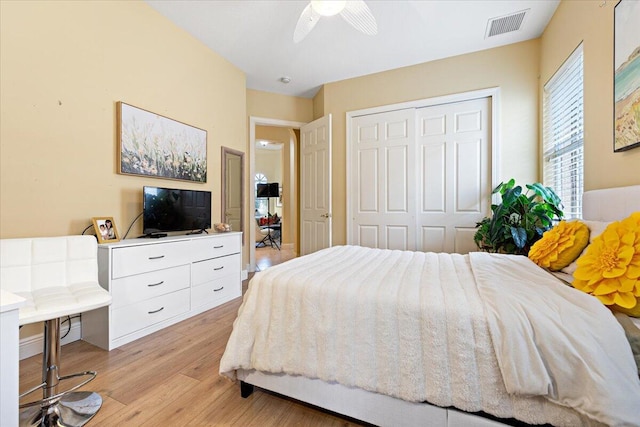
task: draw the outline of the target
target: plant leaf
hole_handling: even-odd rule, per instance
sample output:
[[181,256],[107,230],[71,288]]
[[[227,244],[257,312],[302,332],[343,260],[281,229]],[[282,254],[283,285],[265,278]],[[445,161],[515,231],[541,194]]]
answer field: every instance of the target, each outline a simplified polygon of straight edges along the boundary
[[521,227],[511,227],[511,234],[513,238],[515,244],[518,248],[523,249],[527,242],[527,233],[525,229]]

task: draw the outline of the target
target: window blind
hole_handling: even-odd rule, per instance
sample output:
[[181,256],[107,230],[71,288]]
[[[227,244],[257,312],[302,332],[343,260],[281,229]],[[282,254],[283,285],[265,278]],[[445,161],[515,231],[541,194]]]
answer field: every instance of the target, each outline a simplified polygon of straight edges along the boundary
[[543,112],[543,184],[552,188],[560,198],[564,206],[565,218],[580,218],[582,213],[583,173],[583,111],[583,51],[581,43],[544,87]]

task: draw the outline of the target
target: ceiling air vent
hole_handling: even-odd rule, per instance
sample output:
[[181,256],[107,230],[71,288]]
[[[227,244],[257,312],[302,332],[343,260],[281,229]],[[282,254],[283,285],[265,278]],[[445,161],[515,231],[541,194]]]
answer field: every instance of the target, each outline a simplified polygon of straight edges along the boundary
[[485,38],[487,38],[503,34],[519,30],[524,20],[525,16],[530,9],[521,11],[504,16],[490,19],[488,22]]

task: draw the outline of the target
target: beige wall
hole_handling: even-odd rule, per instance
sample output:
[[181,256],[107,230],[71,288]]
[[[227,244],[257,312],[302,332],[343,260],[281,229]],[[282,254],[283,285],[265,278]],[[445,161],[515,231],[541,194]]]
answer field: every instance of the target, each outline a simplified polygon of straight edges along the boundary
[[324,86],[324,114],[332,113],[333,125],[333,154],[332,158],[333,182],[333,244],[346,244],[346,161],[345,114],[349,111],[494,87],[499,87],[501,91],[500,132],[500,175],[497,180],[506,180],[512,177],[522,184],[538,180],[538,76],[540,39],[525,42],[366,76],[328,84]]
[[540,97],[544,85],[578,45],[583,41],[584,67],[584,164],[585,190],[640,184],[640,148],[618,153],[613,153],[613,18],[615,2],[589,1],[565,1],[561,2],[542,37],[541,62]]
[[313,102],[311,99],[289,96],[254,90],[247,90],[246,103],[247,115],[249,116],[307,123],[313,120]]
[[[245,109],[245,77],[242,72],[171,23],[143,2],[1,1],[1,175],[0,236],[4,238],[27,236],[49,236],[80,233],[94,216],[113,216],[121,235],[142,209],[142,186],[152,185],[209,190],[213,192],[213,222],[220,221],[220,145],[243,150],[246,142]],[[205,184],[117,175],[116,101],[122,101],[207,130],[208,178]],[[137,221],[129,237],[141,234],[141,221]]]
[[324,86],[322,86],[315,95],[313,99],[313,106],[314,120],[320,118],[324,116]]

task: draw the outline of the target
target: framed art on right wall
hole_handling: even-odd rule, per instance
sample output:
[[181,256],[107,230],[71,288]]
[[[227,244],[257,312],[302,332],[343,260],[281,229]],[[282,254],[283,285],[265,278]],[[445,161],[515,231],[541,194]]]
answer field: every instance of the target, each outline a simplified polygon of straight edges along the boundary
[[623,151],[636,147],[640,147],[640,32],[637,27],[640,22],[640,1],[632,0],[622,0],[615,6],[614,15],[614,152]]

